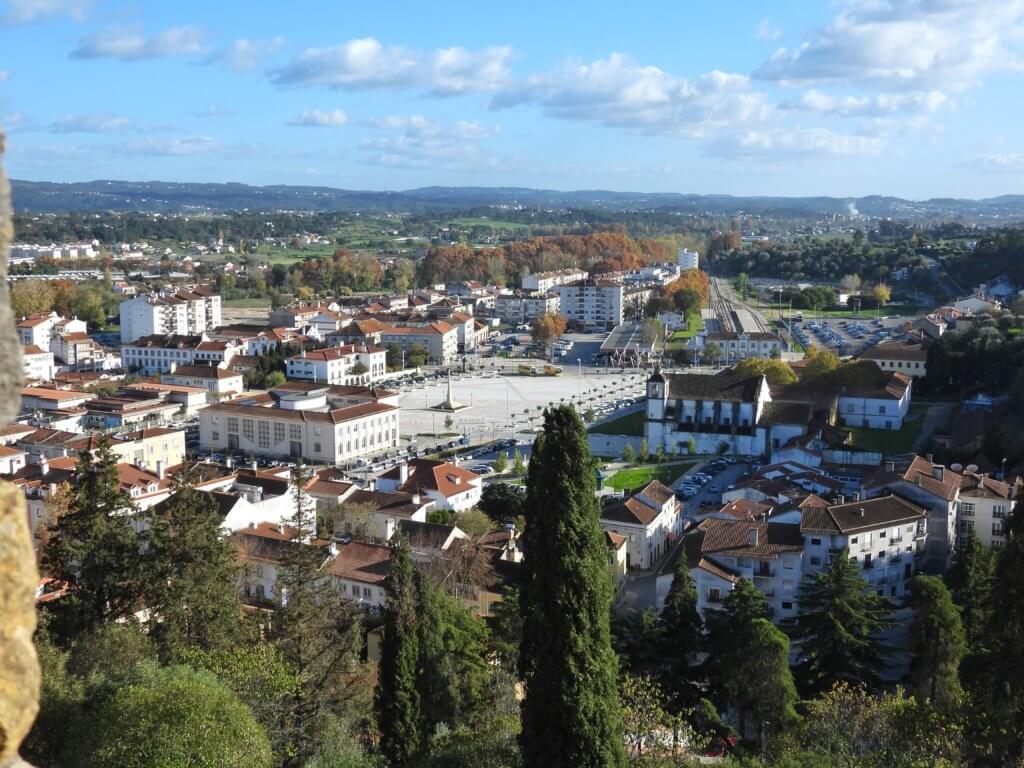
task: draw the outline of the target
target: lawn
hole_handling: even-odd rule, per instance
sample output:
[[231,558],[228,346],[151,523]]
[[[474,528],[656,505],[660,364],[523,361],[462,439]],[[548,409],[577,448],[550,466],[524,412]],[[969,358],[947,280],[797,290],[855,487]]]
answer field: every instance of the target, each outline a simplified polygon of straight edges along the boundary
[[646,417],[646,412],[642,410],[603,422],[590,428],[589,432],[597,434],[643,436]]
[[605,486],[617,490],[632,490],[638,488],[655,479],[670,487],[674,481],[692,466],[694,462],[686,461],[671,463],[644,465],[620,470],[605,481]]
[[869,451],[878,451],[884,454],[898,454],[911,452],[924,423],[928,408],[926,404],[918,404],[911,407],[902,429],[898,431],[881,429],[870,429],[845,426],[843,428],[851,432],[854,447]]
[[687,341],[693,337],[703,329],[703,322],[699,313],[690,313],[687,317],[687,328],[674,331],[668,338],[665,345],[666,350],[672,351],[685,350]]
[[222,306],[226,307],[241,308],[270,308],[271,302],[270,297],[254,297],[248,298],[227,299],[222,301]]

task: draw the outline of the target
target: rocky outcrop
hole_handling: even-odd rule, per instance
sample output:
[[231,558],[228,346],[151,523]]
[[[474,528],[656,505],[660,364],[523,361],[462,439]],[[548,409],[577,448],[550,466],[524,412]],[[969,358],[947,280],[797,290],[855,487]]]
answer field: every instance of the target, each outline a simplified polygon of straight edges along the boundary
[[[17,757],[17,751],[37,715],[40,684],[40,671],[33,643],[33,634],[36,627],[35,596],[39,576],[31,543],[24,497],[19,489],[10,484],[0,484],[0,768],[13,768],[26,765]],[[6,177],[0,169],[0,359],[5,363],[0,368],[0,424],[9,423],[17,413],[22,375],[19,346],[15,332],[6,278],[8,248],[12,234],[9,189]],[[3,149],[3,135],[0,133],[0,155]]]

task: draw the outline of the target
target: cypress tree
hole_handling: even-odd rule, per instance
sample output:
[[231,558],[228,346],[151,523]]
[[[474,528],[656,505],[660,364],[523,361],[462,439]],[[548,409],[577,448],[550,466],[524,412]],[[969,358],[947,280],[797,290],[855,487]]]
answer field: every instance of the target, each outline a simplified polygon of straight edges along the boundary
[[43,555],[43,571],[52,577],[69,579],[75,583],[75,593],[53,605],[58,619],[51,628],[59,635],[71,637],[90,631],[107,622],[130,615],[136,607],[141,594],[140,541],[130,522],[136,511],[130,497],[120,489],[117,459],[110,449],[109,437],[101,437],[94,457],[85,451],[80,456],[67,510],[58,520]]
[[987,625],[990,613],[990,601],[993,578],[993,559],[990,551],[972,528],[962,548],[958,550],[954,561],[947,575],[947,583],[953,599],[962,610],[962,621],[968,644],[973,649],[978,649],[986,643]]
[[152,510],[145,561],[146,576],[144,589],[146,605],[160,620],[152,624],[152,633],[164,659],[172,659],[183,649],[215,650],[232,645],[239,640],[242,613],[237,584],[239,569],[237,555],[230,541],[222,532],[219,506],[210,494],[197,491],[189,474],[185,472],[176,478],[172,497]]
[[798,666],[809,692],[824,693],[841,681],[878,686],[878,672],[890,650],[879,640],[879,634],[890,625],[889,617],[894,607],[889,599],[874,592],[860,574],[855,564],[845,551],[832,556],[827,570],[804,579],[798,594],[800,611],[796,621],[795,637],[800,643]]
[[704,672],[713,689],[722,696],[728,696],[728,685],[734,670],[752,641],[751,633],[755,620],[768,618],[767,603],[764,595],[749,579],[740,579],[723,601],[723,610],[710,612],[707,617],[708,634],[706,639],[708,654],[704,663]]
[[387,601],[384,616],[382,655],[375,701],[380,733],[380,750],[393,768],[404,768],[413,765],[423,745],[421,737],[422,719],[419,693],[417,683],[417,667],[419,659],[415,576],[407,548],[403,542],[393,550],[389,573],[385,583]]
[[702,622],[697,609],[697,592],[695,582],[690,574],[685,551],[680,551],[675,562],[673,581],[660,617],[663,658],[667,661],[666,692],[670,699],[670,706],[676,710],[695,705],[699,697],[695,672],[692,662],[702,640]]
[[790,644],[788,638],[765,618],[757,618],[750,622],[745,631],[747,643],[742,653],[737,654],[732,665],[725,672],[725,693],[739,715],[739,733],[744,736],[751,720],[763,741],[768,732],[782,731],[797,720],[795,706],[797,695],[789,663]]
[[611,646],[609,618],[613,590],[595,492],[594,467],[583,423],[571,407],[562,406],[545,411],[544,429],[535,442],[529,466],[524,545],[526,556],[520,604],[524,623],[520,662],[526,685],[520,741],[525,768],[615,768],[625,765],[622,714],[618,699],[616,658]]
[[910,581],[914,618],[910,632],[911,670],[911,689],[920,701],[929,701],[939,710],[950,711],[960,700],[959,666],[966,650],[964,631],[959,611],[953,602],[948,590],[939,577],[918,576]]
[[336,690],[341,678],[360,651],[360,619],[353,606],[342,598],[322,570],[328,555],[324,547],[312,544],[316,521],[311,499],[304,491],[309,478],[308,470],[299,462],[292,471],[293,510],[290,517],[283,522],[291,529],[291,540],[282,549],[277,581],[279,603],[272,637],[282,656],[297,676],[298,686],[282,708],[282,736],[290,756],[287,765],[301,765],[314,754],[320,737],[319,729],[334,706]]

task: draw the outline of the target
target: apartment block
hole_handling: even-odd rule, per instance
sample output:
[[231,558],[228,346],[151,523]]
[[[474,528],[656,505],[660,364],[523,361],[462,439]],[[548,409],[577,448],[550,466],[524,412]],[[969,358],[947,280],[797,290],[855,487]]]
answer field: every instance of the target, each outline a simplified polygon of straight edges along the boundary
[[572,323],[588,331],[609,331],[624,320],[624,289],[622,283],[614,280],[600,278],[577,281],[559,286],[560,307],[559,311]]

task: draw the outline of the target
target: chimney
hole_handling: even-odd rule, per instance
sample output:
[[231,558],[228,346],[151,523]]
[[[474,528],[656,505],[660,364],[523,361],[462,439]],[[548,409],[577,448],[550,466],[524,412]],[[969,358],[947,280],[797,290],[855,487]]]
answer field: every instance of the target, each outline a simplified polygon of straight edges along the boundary
[[254,458],[250,463],[250,469],[254,472],[258,471],[258,463],[256,459]]
[[890,460],[885,462],[885,471],[890,473],[895,471],[895,462]]
[[49,469],[49,464],[48,459],[45,455],[41,455],[38,460],[38,464],[41,476],[45,477],[48,473]]
[[169,362],[168,373],[170,374],[174,374],[177,368],[177,363],[175,362],[171,362],[170,364]]
[[164,479],[166,474],[165,465],[164,461],[158,460],[156,463],[156,473],[159,479]]
[[328,547],[328,551],[331,556],[337,556],[339,551],[338,544],[333,536],[329,542]]
[[922,484],[922,478],[921,474],[917,474],[916,476],[915,474],[915,479],[916,485],[920,487]]
[[932,474],[933,478],[941,482],[944,476],[944,466],[935,464],[933,464],[932,469]]
[[846,499],[845,500],[845,495],[841,494],[836,494],[837,504],[841,505],[845,503]]
[[750,546],[754,547],[758,546],[759,537],[759,533],[758,528],[754,527],[749,529],[749,542]]
[[933,463],[933,455],[932,453],[928,453],[925,458],[929,463]]
[[409,469],[408,462],[403,461],[397,466],[399,478],[398,481],[399,486],[405,485],[409,477]]
[[230,469],[233,467],[233,463],[234,461],[232,456],[227,456],[225,459],[224,463],[226,467]]
[[852,495],[852,501],[856,502],[860,502],[861,495],[859,491],[855,491]]
[[865,515],[865,510],[863,507],[859,507],[857,511],[857,515],[860,517],[864,517]]

